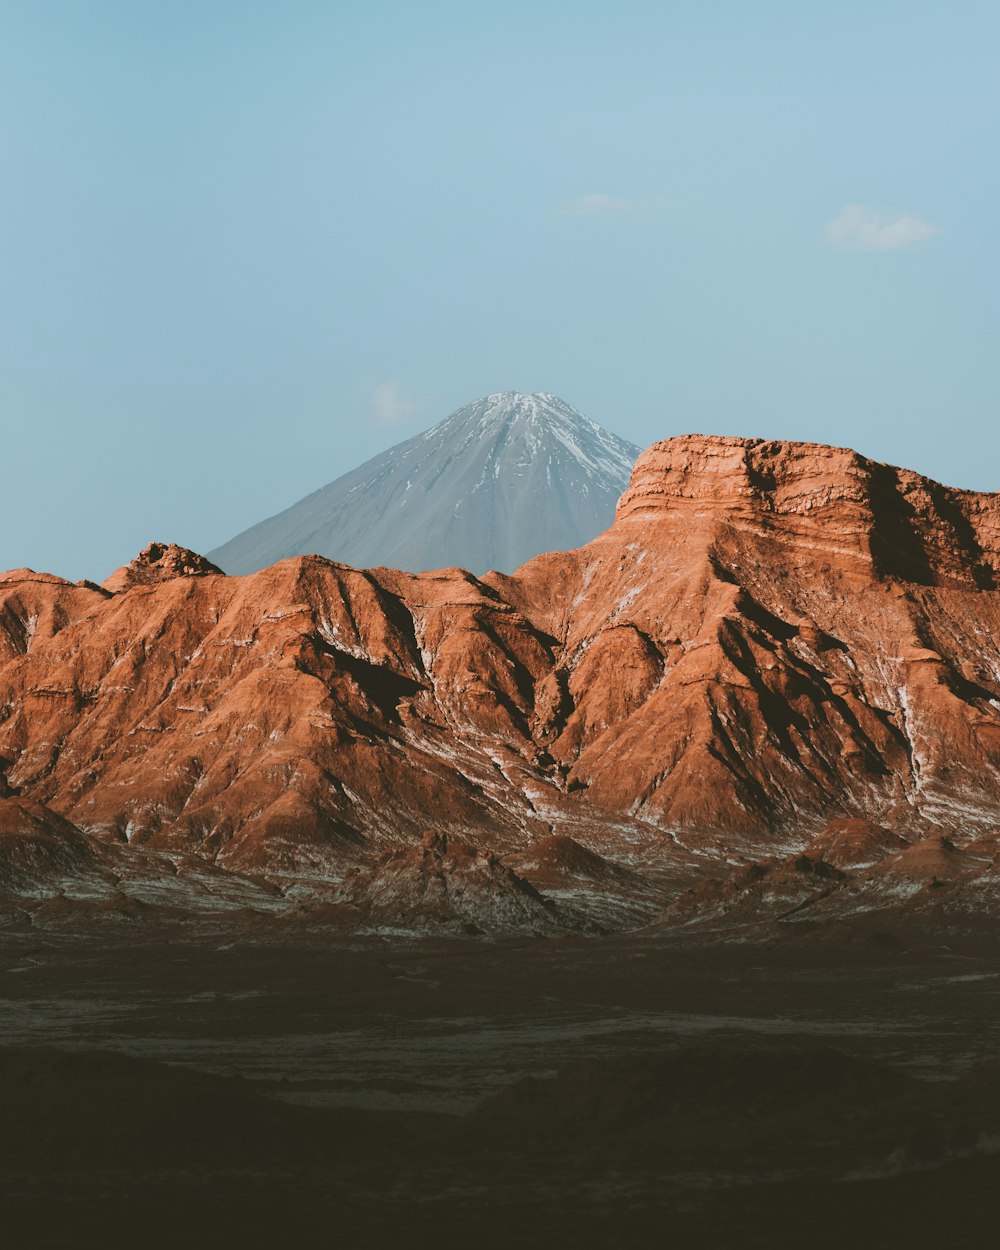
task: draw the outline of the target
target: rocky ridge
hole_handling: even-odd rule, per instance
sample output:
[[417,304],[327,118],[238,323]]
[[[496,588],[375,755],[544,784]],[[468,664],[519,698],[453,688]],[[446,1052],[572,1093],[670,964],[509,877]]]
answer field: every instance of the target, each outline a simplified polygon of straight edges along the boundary
[[227,577],[196,555],[156,543],[101,588],[22,570],[0,576],[0,782],[9,798],[46,805],[96,849],[184,873],[210,871],[254,889],[342,897],[344,882],[434,832],[496,856],[532,886],[590,899],[592,919],[609,898],[645,901],[630,923],[641,923],[669,903],[674,922],[744,912],[717,900],[767,895],[758,916],[821,915],[824,909],[915,905],[972,909],[992,906],[1000,774],[1000,496],[954,490],[845,450],[803,444],[689,435],[657,443],[640,456],[611,528],[579,550],[538,556],[511,575],[354,569],[319,557],[290,558],[249,577]]

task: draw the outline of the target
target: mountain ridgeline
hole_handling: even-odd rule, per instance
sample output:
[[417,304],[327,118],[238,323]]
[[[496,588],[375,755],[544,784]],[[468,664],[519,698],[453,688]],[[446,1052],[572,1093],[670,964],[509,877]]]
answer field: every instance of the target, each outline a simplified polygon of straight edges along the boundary
[[387,566],[412,571],[458,566],[479,574],[493,568],[509,572],[544,551],[570,549],[583,545],[609,526],[640,449],[604,429],[552,394],[504,392],[486,396],[458,410],[431,429],[393,447],[270,518],[241,533],[211,553],[209,557],[229,574],[250,574],[290,556],[317,554],[359,567]]
[[840,448],[687,435],[656,444],[640,455],[612,526],[579,549],[540,555],[511,574],[354,568],[316,556],[291,557],[250,576],[230,577],[195,553],[157,543],[100,587],[21,569],[0,576],[0,896],[73,899],[118,908],[134,898],[164,906],[282,908],[300,898],[328,897],[353,924],[540,932],[638,926],[654,918],[678,924],[836,923],[872,911],[994,923],[1000,900],[1000,496],[955,490]]

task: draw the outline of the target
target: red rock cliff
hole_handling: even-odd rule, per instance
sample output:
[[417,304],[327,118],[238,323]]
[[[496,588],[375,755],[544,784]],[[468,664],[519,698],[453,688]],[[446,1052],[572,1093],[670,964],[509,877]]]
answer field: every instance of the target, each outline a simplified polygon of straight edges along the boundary
[[904,831],[942,830],[961,841],[992,834],[1000,801],[1000,554],[1000,504],[995,496],[956,491],[841,449],[688,435],[656,444],[640,457],[612,528],[583,549],[538,557],[512,576],[355,570],[317,557],[288,560],[247,578],[227,578],[192,553],[159,546],[99,589],[21,571],[0,578],[0,769],[8,786],[101,837],[195,852],[233,867],[315,873],[434,828],[509,848],[560,832],[650,855],[804,845],[832,817],[864,817]]

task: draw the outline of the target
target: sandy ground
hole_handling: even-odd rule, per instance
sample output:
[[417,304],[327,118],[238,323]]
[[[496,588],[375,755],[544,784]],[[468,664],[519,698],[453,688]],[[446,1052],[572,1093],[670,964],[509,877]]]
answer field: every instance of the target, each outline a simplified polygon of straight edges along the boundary
[[1000,959],[990,939],[936,941],[933,935],[872,932],[698,945],[656,929],[607,937],[509,941],[356,939],[323,925],[260,917],[212,922],[71,919],[43,928],[12,922],[0,931],[1,1201],[7,1246],[213,1245],[466,1246],[988,1245],[1000,1160]]

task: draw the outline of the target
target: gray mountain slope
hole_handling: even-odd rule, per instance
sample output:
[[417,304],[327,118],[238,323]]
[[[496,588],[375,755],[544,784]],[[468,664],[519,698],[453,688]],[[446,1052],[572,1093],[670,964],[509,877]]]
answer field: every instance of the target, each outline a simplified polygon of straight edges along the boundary
[[610,526],[618,498],[625,489],[639,448],[613,435],[552,394],[504,392],[485,397],[460,409],[427,431],[393,447],[274,516],[259,523],[210,553],[210,559],[231,574],[251,573],[292,555],[317,554],[360,567],[389,566],[414,572],[457,565],[479,574],[493,568],[509,572],[542,551],[574,549]]

